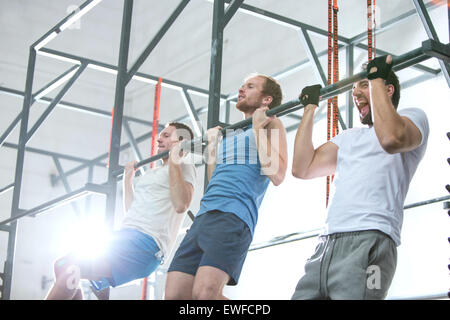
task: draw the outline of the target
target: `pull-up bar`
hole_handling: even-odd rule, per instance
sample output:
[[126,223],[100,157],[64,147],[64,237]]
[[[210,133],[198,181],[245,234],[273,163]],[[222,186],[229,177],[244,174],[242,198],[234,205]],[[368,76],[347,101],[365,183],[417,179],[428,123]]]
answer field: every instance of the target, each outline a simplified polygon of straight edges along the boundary
[[[421,47],[408,52],[393,59],[393,70],[399,71],[433,57],[443,60],[446,64],[450,62],[450,45],[437,42],[433,40],[428,40],[423,42]],[[22,210],[15,216],[0,222],[0,227],[9,223],[17,220],[25,216],[35,215],[75,200],[92,193],[106,194],[108,191],[105,185],[86,184],[86,186],[72,192],[49,201],[39,206],[29,210]],[[366,78],[366,72],[361,72],[350,77],[325,87],[320,90],[320,95],[322,100],[335,96],[348,90],[352,87],[353,83]],[[282,116],[300,109],[304,107],[298,98],[297,98],[265,112],[267,116]],[[249,118],[244,120],[223,128],[220,132],[225,135],[227,131],[245,127],[251,124],[253,118]],[[134,166],[137,168],[168,156],[170,151],[168,150],[139,162]],[[186,149],[198,143],[207,143],[206,135],[182,143],[181,148]],[[123,174],[123,167],[120,170],[114,171],[114,175],[118,177]]]
[[[431,39],[422,42],[422,46],[397,57],[393,58],[392,62],[394,71],[398,71],[424,61],[432,57],[435,57],[442,60],[446,63],[450,63],[450,45],[440,43]],[[321,101],[338,95],[351,89],[354,83],[367,77],[367,73],[364,71],[332,84],[324,87],[320,90]],[[299,98],[297,98],[269,110],[266,113],[267,116],[282,116],[304,108]],[[221,132],[224,136],[227,131],[245,127],[251,124],[253,118],[249,118],[233,124],[222,129]],[[149,163],[159,160],[168,156],[170,151],[166,151],[136,163],[135,168],[138,168]],[[206,135],[189,141],[184,141],[181,146],[182,149],[186,149],[198,143],[205,143],[207,140]],[[114,172],[114,175],[118,177],[124,172],[122,168]]]

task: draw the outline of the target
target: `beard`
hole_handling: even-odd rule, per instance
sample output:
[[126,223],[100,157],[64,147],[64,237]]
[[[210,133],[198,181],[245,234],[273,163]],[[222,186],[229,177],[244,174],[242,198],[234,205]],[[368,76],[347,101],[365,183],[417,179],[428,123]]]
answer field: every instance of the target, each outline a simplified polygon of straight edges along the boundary
[[370,106],[369,105],[369,110],[367,114],[363,117],[360,115],[360,122],[365,125],[369,125],[369,126],[373,125],[372,119],[372,115]]
[[251,106],[244,102],[239,102],[236,104],[236,108],[240,111],[246,113],[256,110],[259,107],[253,106]]

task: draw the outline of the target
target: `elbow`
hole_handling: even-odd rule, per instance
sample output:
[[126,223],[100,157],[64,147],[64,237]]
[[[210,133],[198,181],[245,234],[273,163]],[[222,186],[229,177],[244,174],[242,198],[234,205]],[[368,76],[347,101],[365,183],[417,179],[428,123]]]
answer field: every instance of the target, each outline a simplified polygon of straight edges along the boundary
[[179,205],[175,207],[175,209],[176,213],[181,214],[187,211],[188,207],[188,205]]
[[380,144],[384,151],[390,154],[393,154],[398,153],[401,148],[402,142],[401,144],[401,139],[399,139],[395,137],[389,137],[382,139],[380,142]]
[[291,172],[294,177],[297,178],[303,178],[303,177],[302,173],[295,168],[293,167]]
[[284,178],[281,178],[275,177],[271,180],[273,182],[271,183],[275,186],[278,186],[283,182]]
[[179,207],[175,208],[175,210],[177,214],[181,214],[185,212],[187,209],[187,207]]
[[190,195],[182,201],[176,205],[175,204],[174,208],[177,214],[182,214],[187,211],[191,202],[192,198],[192,194]]
[[282,172],[280,172],[271,177],[271,180],[274,186],[278,186],[284,181],[285,177],[286,170],[282,170]]
[[293,167],[292,170],[292,174],[295,178],[304,179],[308,179],[308,177],[305,171],[303,170],[298,170],[298,168]]

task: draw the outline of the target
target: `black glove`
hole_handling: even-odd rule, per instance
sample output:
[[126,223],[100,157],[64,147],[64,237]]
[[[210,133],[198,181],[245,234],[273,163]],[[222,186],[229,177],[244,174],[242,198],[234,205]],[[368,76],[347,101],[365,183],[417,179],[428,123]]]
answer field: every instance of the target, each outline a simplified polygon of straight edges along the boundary
[[318,105],[320,96],[320,89],[323,87],[319,84],[315,85],[304,87],[299,97],[301,103],[305,106],[309,104]]
[[[367,78],[370,80],[377,79],[375,78],[380,78],[386,80],[390,72],[392,67],[392,63],[387,64],[386,60],[387,56],[386,55],[375,58],[368,63],[366,73],[367,71]],[[375,66],[376,70],[377,71],[370,73],[370,70]]]

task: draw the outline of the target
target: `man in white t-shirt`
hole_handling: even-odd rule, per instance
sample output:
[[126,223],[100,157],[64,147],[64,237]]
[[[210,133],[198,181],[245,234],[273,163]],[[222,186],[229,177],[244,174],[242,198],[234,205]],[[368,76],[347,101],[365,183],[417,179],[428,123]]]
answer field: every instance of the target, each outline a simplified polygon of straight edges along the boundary
[[184,156],[180,148],[179,140],[192,140],[193,134],[190,128],[182,123],[172,122],[160,134],[158,140],[158,153],[170,150],[169,156],[162,159],[162,165],[152,168],[139,178],[134,187],[133,180],[136,172],[135,161],[129,163],[125,166],[123,179],[123,195],[125,216],[120,230],[113,232],[107,248],[103,254],[89,261],[80,258],[76,253],[72,253],[56,261],[54,267],[56,281],[48,294],[47,299],[82,299],[82,294],[75,279],[89,279],[98,298],[109,298],[109,287],[115,287],[133,280],[146,277],[154,271],[162,262],[164,257],[169,255],[174,243],[185,212],[190,204],[193,196],[196,174],[195,166]]
[[313,116],[319,100],[320,85],[305,87],[300,97],[306,108],[296,136],[292,172],[294,176],[303,179],[310,179],[334,174],[334,193],[329,204],[326,224],[315,252],[308,260],[305,266],[305,273],[298,283],[292,299],[385,299],[395,271],[397,259],[396,247],[400,244],[400,236],[403,218],[403,206],[410,182],[426,150],[429,128],[427,117],[421,109],[411,108],[397,111],[400,94],[400,88],[398,78],[392,70],[392,56],[374,58],[366,67],[367,78],[355,83],[352,91],[355,105],[358,109],[361,122],[369,127],[348,129],[314,150],[312,140]]

